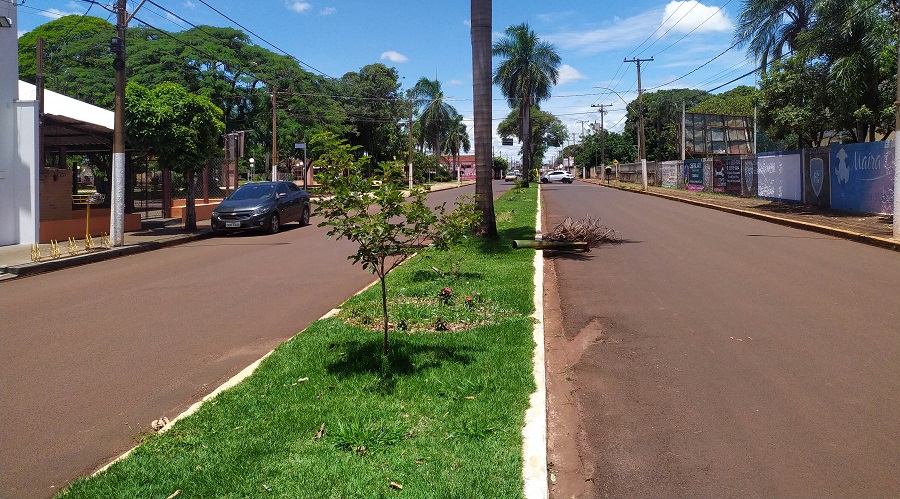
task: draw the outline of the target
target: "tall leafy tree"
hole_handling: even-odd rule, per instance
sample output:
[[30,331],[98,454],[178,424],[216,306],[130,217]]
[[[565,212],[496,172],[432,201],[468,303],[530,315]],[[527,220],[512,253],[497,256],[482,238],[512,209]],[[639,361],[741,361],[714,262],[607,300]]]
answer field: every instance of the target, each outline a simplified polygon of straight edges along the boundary
[[432,80],[422,76],[412,89],[410,94],[418,108],[418,119],[423,139],[428,143],[433,153],[438,160],[441,152],[442,137],[450,125],[453,116],[459,113],[446,101],[438,79]]
[[777,59],[798,48],[797,39],[800,34],[810,29],[815,17],[816,0],[744,0],[740,17],[735,30],[735,41],[741,46],[747,46],[749,51],[764,72],[771,59]]
[[70,15],[48,22],[27,33],[18,39],[18,55],[20,80],[36,83],[36,41],[38,37],[45,39],[45,54],[44,62],[45,88],[97,106],[112,109],[114,104],[114,72],[112,68],[113,54],[109,48],[109,39],[115,35],[115,26],[97,17]]
[[494,83],[499,86],[510,107],[519,110],[522,123],[519,137],[523,144],[523,166],[525,170],[525,185],[527,186],[534,168],[533,163],[535,150],[530,129],[532,108],[551,96],[551,89],[558,81],[561,59],[553,45],[540,40],[525,22],[519,25],[507,27],[504,38],[494,43],[492,51],[494,56],[506,58],[494,71]]
[[[559,147],[564,144],[568,136],[568,131],[564,124],[556,116],[535,107],[530,113],[530,139],[532,151],[533,165],[541,164],[549,147]],[[520,121],[521,112],[515,108],[498,126],[498,133],[502,138],[517,137],[522,137],[522,132],[520,128]],[[524,140],[522,150],[523,157],[526,156]]]
[[206,161],[219,154],[220,137],[225,129],[222,111],[206,97],[189,93],[180,85],[173,83],[163,83],[151,89],[130,81],[126,88],[126,128],[132,143],[155,154],[161,166],[184,174],[187,181],[186,215],[185,226],[191,230],[196,229],[196,215],[194,197],[194,181],[196,173],[202,171]]
[[479,232],[489,237],[496,237],[497,231],[493,204],[492,181],[491,183],[493,166],[489,153],[491,138],[492,109],[491,90],[491,58],[492,4],[491,0],[471,0],[470,7],[472,33],[473,88],[476,170],[476,204],[481,213]]
[[397,70],[378,63],[365,66],[358,71],[345,74],[341,79],[344,84],[344,93],[351,92],[352,96],[345,99],[344,108],[347,114],[347,124],[353,128],[353,132],[348,137],[350,144],[359,146],[377,163],[406,157],[406,144],[401,140],[401,133],[408,109],[399,94],[400,85]]

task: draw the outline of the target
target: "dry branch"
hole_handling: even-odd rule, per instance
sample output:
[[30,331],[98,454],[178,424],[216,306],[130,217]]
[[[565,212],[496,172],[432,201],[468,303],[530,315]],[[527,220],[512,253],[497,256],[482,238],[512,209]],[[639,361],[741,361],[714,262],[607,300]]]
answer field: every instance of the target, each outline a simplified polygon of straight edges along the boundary
[[620,242],[614,230],[611,229],[600,223],[600,217],[592,217],[588,215],[585,219],[577,220],[573,220],[568,217],[560,224],[548,233],[543,234],[543,241],[569,241],[571,242],[578,241],[587,243],[588,248],[596,247],[604,243],[615,243]]

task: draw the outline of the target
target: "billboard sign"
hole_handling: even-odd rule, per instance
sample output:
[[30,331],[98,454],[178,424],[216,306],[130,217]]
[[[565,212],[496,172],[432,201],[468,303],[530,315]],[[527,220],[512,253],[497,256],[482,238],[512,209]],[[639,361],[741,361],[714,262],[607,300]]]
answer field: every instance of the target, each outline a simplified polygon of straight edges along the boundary
[[724,161],[721,159],[715,159],[713,162],[713,192],[717,192],[724,193],[726,189],[726,170]]

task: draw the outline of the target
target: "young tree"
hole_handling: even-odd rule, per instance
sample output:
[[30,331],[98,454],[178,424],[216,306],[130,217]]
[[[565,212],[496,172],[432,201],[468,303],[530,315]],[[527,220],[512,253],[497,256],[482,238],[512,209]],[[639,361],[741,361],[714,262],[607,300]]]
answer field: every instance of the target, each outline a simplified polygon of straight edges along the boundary
[[160,165],[185,175],[187,183],[186,214],[185,227],[191,230],[196,229],[196,215],[194,197],[194,174],[203,170],[205,162],[220,153],[220,140],[225,128],[222,111],[207,98],[189,93],[179,85],[172,83],[163,83],[150,90],[133,82],[129,82],[126,91],[126,128],[132,144],[155,154]]
[[405,200],[402,182],[395,181],[403,175],[403,162],[385,165],[384,181],[373,190],[363,173],[366,164],[354,154],[358,147],[348,145],[333,133],[325,132],[315,135],[311,141],[317,150],[325,152],[317,158],[320,164],[328,165],[321,176],[323,188],[329,195],[320,201],[317,213],[325,218],[319,225],[331,227],[327,236],[348,240],[358,245],[357,253],[347,257],[378,276],[381,285],[383,321],[383,354],[388,354],[388,318],[386,277],[390,272],[413,254],[429,236],[436,217],[426,205],[426,189],[416,185]]

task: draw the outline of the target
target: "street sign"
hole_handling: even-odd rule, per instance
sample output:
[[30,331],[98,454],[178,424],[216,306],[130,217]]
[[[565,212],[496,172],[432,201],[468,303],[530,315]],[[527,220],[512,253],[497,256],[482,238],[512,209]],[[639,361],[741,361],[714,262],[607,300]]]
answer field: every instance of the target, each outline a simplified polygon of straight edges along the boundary
[[306,143],[295,143],[294,146],[295,149],[306,149]]
[[513,144],[513,139],[511,138],[502,138],[502,145],[505,146],[512,146]]

